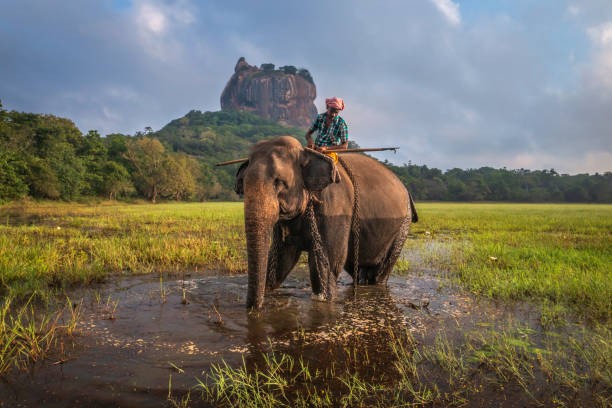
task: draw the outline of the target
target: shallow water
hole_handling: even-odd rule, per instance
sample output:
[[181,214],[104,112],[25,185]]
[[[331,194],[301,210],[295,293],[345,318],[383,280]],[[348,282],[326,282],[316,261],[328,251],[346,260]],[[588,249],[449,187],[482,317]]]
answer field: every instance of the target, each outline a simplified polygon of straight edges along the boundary
[[[310,361],[323,368],[335,357],[328,344],[345,344],[355,338],[366,348],[374,350],[390,327],[399,327],[432,338],[441,328],[448,332],[465,330],[483,321],[495,321],[501,315],[517,312],[482,301],[478,302],[454,288],[443,286],[438,279],[427,274],[405,277],[391,276],[387,287],[353,287],[349,275],[340,278],[337,300],[329,303],[312,300],[308,276],[302,269],[292,273],[283,286],[266,297],[264,309],[256,316],[248,316],[245,307],[247,276],[200,276],[177,277],[159,276],[129,277],[71,294],[71,299],[83,299],[83,313],[77,336],[63,346],[63,355],[35,366],[30,373],[13,376],[0,384],[0,407],[122,406],[157,407],[165,405],[171,376],[173,394],[182,394],[195,384],[194,377],[202,378],[212,364],[224,360],[234,366],[263,350],[274,348],[291,352],[292,340],[299,335],[308,346]],[[527,308],[522,311],[522,319],[536,319]]]

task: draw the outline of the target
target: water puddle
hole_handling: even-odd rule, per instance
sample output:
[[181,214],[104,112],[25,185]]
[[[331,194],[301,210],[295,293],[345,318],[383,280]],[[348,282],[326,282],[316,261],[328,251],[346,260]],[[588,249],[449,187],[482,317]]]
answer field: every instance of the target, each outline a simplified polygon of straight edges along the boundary
[[[353,287],[347,274],[340,278],[337,301],[329,303],[312,300],[309,281],[305,270],[296,270],[281,287],[266,298],[264,310],[257,316],[248,316],[245,307],[247,276],[190,276],[186,278],[162,276],[131,277],[71,294],[72,299],[83,299],[83,311],[77,334],[70,343],[61,345],[63,357],[36,365],[30,373],[13,376],[0,383],[0,407],[130,406],[159,407],[165,403],[172,375],[172,392],[184,393],[214,364],[224,360],[231,365],[237,365],[262,350],[273,348],[290,352],[298,337],[302,345],[307,344],[311,359],[319,361],[321,368],[329,363],[329,344],[347,344],[357,338],[365,348],[376,349],[389,327],[401,327],[415,333],[434,335],[442,329],[448,332],[466,330],[484,321],[490,322],[516,312],[463,294],[455,288],[445,286],[436,278],[428,274],[404,277],[392,276],[387,287]],[[521,319],[538,319],[527,309],[522,312]]]

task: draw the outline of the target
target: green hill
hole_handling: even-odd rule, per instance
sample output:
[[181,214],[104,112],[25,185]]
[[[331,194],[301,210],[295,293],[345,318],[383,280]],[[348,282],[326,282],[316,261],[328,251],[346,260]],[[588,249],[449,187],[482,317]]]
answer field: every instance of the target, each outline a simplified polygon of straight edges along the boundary
[[181,118],[173,120],[157,132],[148,135],[158,139],[174,152],[184,153],[196,158],[204,164],[204,171],[209,174],[209,180],[216,180],[220,185],[223,192],[219,198],[231,198],[237,166],[214,167],[216,163],[248,156],[249,150],[252,145],[261,140],[282,135],[292,135],[304,143],[305,130],[291,127],[286,127],[248,112],[238,111],[230,111],[204,112],[193,110]]
[[174,151],[181,152],[200,157],[205,163],[211,164],[248,155],[249,147],[258,141],[268,138],[283,135],[291,135],[304,142],[304,130],[296,128],[286,127],[247,112],[233,111],[203,112],[192,110],[183,117],[172,121],[158,131],[150,134],[164,143]]

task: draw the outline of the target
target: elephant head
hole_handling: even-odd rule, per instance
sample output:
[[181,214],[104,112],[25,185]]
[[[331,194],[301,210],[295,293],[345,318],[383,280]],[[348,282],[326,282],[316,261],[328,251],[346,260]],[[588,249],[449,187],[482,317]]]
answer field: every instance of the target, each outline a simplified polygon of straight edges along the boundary
[[320,191],[334,181],[334,166],[332,161],[326,156],[305,148],[294,137],[282,136],[275,139],[260,142],[254,146],[248,160],[239,169],[236,176],[236,192],[244,197],[245,230],[247,243],[248,275],[247,307],[251,309],[261,309],[265,292],[267,265],[273,228],[278,222],[296,218],[305,212],[312,191]]

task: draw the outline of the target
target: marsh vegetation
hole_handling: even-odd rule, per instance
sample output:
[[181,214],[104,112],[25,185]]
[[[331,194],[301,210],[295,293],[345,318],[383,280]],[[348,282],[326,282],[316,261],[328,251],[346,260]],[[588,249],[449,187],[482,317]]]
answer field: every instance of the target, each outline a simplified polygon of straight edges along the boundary
[[[0,400],[36,405],[22,379],[25,372],[33,375],[30,387],[40,386],[36,379],[53,377],[54,370],[77,370],[80,390],[106,380],[122,392],[94,393],[88,398],[113,403],[141,398],[141,405],[208,406],[466,406],[487,403],[497,406],[609,406],[612,396],[611,304],[612,300],[612,205],[418,204],[420,222],[415,224],[387,290],[361,287],[354,293],[349,276],[343,275],[339,300],[330,305],[311,301],[303,261],[284,287],[266,299],[266,306],[259,316],[247,316],[244,309],[246,289],[242,204],[233,203],[130,205],[111,203],[92,205],[21,202],[0,207],[0,377]],[[62,385],[63,392],[85,392]],[[115,363],[117,353],[127,358]]]

